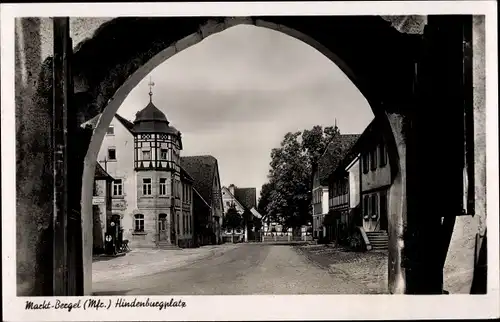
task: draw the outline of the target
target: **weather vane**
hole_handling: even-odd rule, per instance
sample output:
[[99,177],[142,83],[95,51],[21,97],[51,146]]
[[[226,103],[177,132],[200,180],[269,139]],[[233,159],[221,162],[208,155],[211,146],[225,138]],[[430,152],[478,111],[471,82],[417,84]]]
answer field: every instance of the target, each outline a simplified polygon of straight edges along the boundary
[[156,83],[152,82],[151,77],[150,75],[150,80],[148,84],[150,89],[149,94],[150,98],[150,102],[152,102],[152,98],[153,94],[152,91],[152,87],[156,85],[154,84]]

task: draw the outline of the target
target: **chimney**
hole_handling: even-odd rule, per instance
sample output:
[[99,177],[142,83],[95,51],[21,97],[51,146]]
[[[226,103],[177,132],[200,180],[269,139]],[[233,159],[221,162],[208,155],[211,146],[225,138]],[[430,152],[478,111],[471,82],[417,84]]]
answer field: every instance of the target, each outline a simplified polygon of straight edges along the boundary
[[236,185],[232,184],[231,185],[230,184],[228,188],[230,192],[234,197],[235,190],[235,186]]

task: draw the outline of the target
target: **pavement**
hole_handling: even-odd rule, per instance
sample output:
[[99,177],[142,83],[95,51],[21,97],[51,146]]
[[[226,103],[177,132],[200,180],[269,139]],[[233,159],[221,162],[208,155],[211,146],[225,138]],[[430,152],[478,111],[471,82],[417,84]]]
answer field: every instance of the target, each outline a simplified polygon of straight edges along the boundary
[[389,294],[388,287],[388,255],[387,251],[378,251],[356,252],[340,247],[332,247],[328,245],[304,245],[297,248],[298,252],[302,254],[306,257],[313,263],[329,271],[331,275],[347,278],[358,285],[362,290],[362,294]]
[[180,249],[176,250],[146,249],[135,249],[126,254],[126,256],[104,258],[92,263],[92,279],[93,283],[100,283],[110,281],[124,280],[128,279],[156,273],[166,270],[186,265],[193,261],[199,260],[235,247],[237,246],[233,244],[226,244],[214,246],[205,246],[197,248]]
[[[293,294],[374,294],[374,285],[370,288],[367,282],[360,279],[360,274],[349,274],[349,267],[338,265],[325,267],[315,262],[306,246],[288,245],[271,245],[254,243],[252,244],[232,244],[216,246],[208,250],[155,251],[151,251],[147,254],[129,253],[126,257],[110,260],[106,270],[99,261],[94,265],[93,282],[93,295],[243,295],[272,294],[276,295]],[[365,270],[359,268],[364,263],[355,261],[347,264],[358,268],[355,273]],[[192,255],[176,255],[187,251],[191,251]],[[137,259],[142,259],[143,264],[133,264]]]

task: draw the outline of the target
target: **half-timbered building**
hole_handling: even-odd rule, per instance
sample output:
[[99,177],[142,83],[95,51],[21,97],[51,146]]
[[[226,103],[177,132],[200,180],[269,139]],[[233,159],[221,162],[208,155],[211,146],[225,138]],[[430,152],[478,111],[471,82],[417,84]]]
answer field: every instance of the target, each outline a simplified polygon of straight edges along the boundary
[[154,105],[150,91],[150,100],[146,107],[138,112],[133,123],[117,114],[112,120],[99,152],[98,160],[114,179],[111,191],[112,199],[112,221],[122,229],[123,239],[128,240],[131,247],[153,247],[166,248],[191,247],[193,243],[193,180],[190,174],[181,167],[180,154],[183,148],[181,132],[171,125],[165,114]]

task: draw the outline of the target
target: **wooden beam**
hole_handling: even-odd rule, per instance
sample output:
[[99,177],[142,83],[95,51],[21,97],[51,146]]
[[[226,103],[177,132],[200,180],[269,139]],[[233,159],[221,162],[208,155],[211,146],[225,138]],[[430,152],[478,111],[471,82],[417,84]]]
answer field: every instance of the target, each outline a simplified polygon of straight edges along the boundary
[[67,132],[68,128],[67,119],[68,102],[67,98],[68,86],[67,63],[66,51],[67,51],[67,41],[69,37],[69,18],[53,18],[53,23],[54,43],[53,50],[54,54],[53,65],[53,132],[52,141],[54,174],[53,175],[54,185],[53,218],[54,237],[53,242],[54,263],[53,272],[54,276],[53,281],[53,296],[63,296],[67,295],[67,229],[68,199],[67,190],[68,186],[67,181],[67,160],[68,156],[67,143]]

